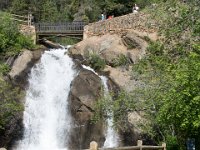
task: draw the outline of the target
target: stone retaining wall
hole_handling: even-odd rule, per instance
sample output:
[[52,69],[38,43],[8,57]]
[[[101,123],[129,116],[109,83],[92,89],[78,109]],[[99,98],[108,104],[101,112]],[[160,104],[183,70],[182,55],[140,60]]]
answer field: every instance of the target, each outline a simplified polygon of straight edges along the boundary
[[148,32],[150,33],[155,32],[156,28],[156,23],[147,16],[146,14],[140,12],[138,13],[131,13],[123,16],[115,17],[114,18],[101,21],[93,23],[91,23],[84,27],[84,39],[85,39],[91,36],[97,35],[101,35],[112,32],[116,32],[125,30],[134,29],[140,31]]
[[20,32],[25,35],[28,36],[30,36],[34,44],[36,44],[36,35],[35,26],[21,25],[20,28]]

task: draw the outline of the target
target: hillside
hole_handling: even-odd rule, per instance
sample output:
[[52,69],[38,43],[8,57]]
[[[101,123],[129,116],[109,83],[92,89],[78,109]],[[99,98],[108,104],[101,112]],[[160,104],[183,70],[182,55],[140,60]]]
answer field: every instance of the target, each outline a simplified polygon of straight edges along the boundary
[[[116,100],[112,104],[105,99],[101,107],[109,112],[111,108],[116,115],[116,125],[123,123],[130,127],[125,119],[127,115],[134,112],[135,117],[138,115],[143,118],[137,125],[134,119],[134,127],[139,125],[140,130],[152,138],[158,143],[162,141],[166,141],[169,149],[185,149],[188,139],[195,142],[197,150],[199,146],[199,127],[200,123],[199,116],[200,113],[198,108],[200,104],[199,94],[200,52],[200,38],[199,1],[184,2],[180,1],[168,1],[163,3],[159,3],[146,8],[143,12],[150,15],[148,19],[152,19],[156,22],[159,38],[156,40],[142,34],[135,28],[131,34],[131,28],[127,33],[122,30],[110,34],[105,31],[105,35],[93,36],[75,45],[70,51],[71,55],[77,59],[84,60],[82,63],[90,64],[94,69],[104,71],[108,73],[110,78],[124,89]],[[142,52],[140,48],[139,53],[134,51],[135,58],[140,58],[140,61],[134,61],[131,57],[132,48],[142,47],[136,39],[129,37],[138,37],[146,40],[141,43],[147,42],[149,45],[145,52],[145,56],[140,57]],[[128,50],[123,49],[124,42],[135,43],[136,47],[132,47],[128,46]],[[100,29],[104,26],[104,22],[94,25]],[[91,23],[88,28],[94,30]],[[146,123],[142,122],[146,119]],[[137,20],[143,20],[141,18]]]
[[[132,9],[132,5],[136,2],[142,9],[137,15],[140,21],[148,21],[139,26],[142,30],[137,29],[125,31],[119,30],[115,32],[93,35],[71,47],[68,53],[74,59],[77,64],[83,64],[88,65],[100,74],[107,75],[112,82],[114,87],[112,92],[114,102],[105,97],[100,99],[101,101],[90,109],[94,114],[93,122],[106,118],[108,112],[113,112],[114,116],[114,126],[119,129],[122,135],[134,138],[136,132],[148,142],[158,144],[165,141],[169,150],[185,150],[188,142],[194,142],[196,149],[200,149],[200,95],[200,17],[200,0],[194,0],[189,1],[176,0],[162,1],[157,0],[153,5],[146,3],[142,0],[124,1],[117,0],[107,1],[60,0],[56,1],[45,0],[40,2],[24,0],[11,0],[0,2],[0,7],[5,11],[9,11],[20,14],[26,14],[28,9],[32,12],[36,21],[57,21],[64,20],[68,21],[77,20],[81,20],[92,22],[99,20],[99,14],[104,13],[116,16],[131,13]],[[23,95],[23,89],[19,90],[18,85],[12,86],[13,82],[9,82],[8,77],[12,65],[6,64],[7,60],[11,59],[16,60],[17,55],[28,53],[32,57],[37,55],[31,42],[28,38],[20,34],[17,26],[11,21],[9,16],[1,13],[0,28],[0,52],[1,56],[0,71],[0,132],[3,137],[0,136],[0,146],[8,146],[14,135],[9,132],[8,125],[21,123],[21,118],[17,116],[22,112],[23,108],[19,100]],[[153,20],[156,34],[147,33],[145,28],[149,29],[152,24],[148,24]],[[124,143],[127,142],[133,140],[124,138]],[[146,14],[145,19],[140,17],[141,14]],[[97,89],[99,93],[100,84],[98,79],[99,84]],[[20,124],[14,128],[22,128]],[[103,22],[100,22],[100,26],[103,26]],[[23,54],[17,58],[24,57]],[[26,60],[28,65],[30,60]],[[24,75],[21,80],[25,79]],[[32,63],[32,67],[36,60]],[[76,92],[76,88],[72,89]],[[93,111],[94,107],[97,111]]]

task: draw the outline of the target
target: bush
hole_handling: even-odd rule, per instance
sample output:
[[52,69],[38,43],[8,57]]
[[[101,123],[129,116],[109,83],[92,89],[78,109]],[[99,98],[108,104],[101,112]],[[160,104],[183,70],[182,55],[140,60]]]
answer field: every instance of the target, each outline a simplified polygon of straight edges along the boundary
[[10,15],[6,13],[0,12],[0,19],[1,17],[0,24],[0,53],[2,53],[7,56],[14,55],[18,54],[23,48],[27,48],[28,49],[33,48],[33,43],[31,40],[31,38],[25,36],[20,33],[19,28],[17,23],[12,20]]
[[[160,141],[166,140],[168,148],[170,150],[186,149],[185,142],[188,137],[198,137],[194,139],[199,143],[198,135],[200,128],[199,118],[200,112],[198,108],[200,107],[199,86],[199,78],[200,62],[199,64],[200,57],[199,53],[200,49],[199,42],[199,20],[199,12],[200,8],[199,1],[194,0],[189,2],[183,3],[178,0],[174,1],[170,0],[156,5],[154,9],[150,9],[148,12],[157,22],[161,36],[162,37],[159,42],[151,42],[147,50],[147,55],[138,64],[133,67],[133,71],[138,77],[140,81],[145,83],[145,87],[143,90],[141,86],[141,91],[143,91],[145,100],[143,104],[146,109],[145,112],[149,112],[147,118],[147,119],[151,121],[151,129],[155,132],[153,136],[159,144]],[[145,88],[147,89],[147,95],[145,95]],[[134,90],[133,92],[138,92]]]
[[179,147],[177,138],[174,136],[172,136],[168,135],[166,139],[167,149],[170,150],[179,150]]
[[90,54],[89,57],[89,62],[91,67],[95,70],[99,71],[104,69],[106,65],[106,63],[104,59],[100,58],[100,56],[96,54],[92,53],[94,54]]
[[5,75],[9,72],[11,68],[6,64],[2,63],[0,63],[0,73],[1,75]]
[[8,123],[11,118],[12,117],[18,112],[24,111],[23,110],[23,105],[18,102],[22,97],[23,94],[22,94],[20,89],[19,88],[15,88],[13,87],[8,83],[0,79],[0,130],[4,130],[5,125]]
[[117,96],[116,94],[115,97],[113,93],[109,93],[105,95],[103,94],[102,94],[103,96],[99,99],[97,104],[95,106],[95,114],[91,121],[95,122],[98,121],[100,119],[104,118],[109,118],[113,117],[113,124],[115,127],[119,126],[119,124],[123,123],[123,127],[125,128],[127,124],[127,119],[126,117],[128,113],[133,111],[135,110],[136,102],[133,98],[132,95],[124,91],[120,91]]
[[118,56],[120,57],[115,58],[113,61],[113,66],[115,67],[120,66],[124,66],[128,64],[129,62],[128,58],[124,55],[122,54],[120,55]]

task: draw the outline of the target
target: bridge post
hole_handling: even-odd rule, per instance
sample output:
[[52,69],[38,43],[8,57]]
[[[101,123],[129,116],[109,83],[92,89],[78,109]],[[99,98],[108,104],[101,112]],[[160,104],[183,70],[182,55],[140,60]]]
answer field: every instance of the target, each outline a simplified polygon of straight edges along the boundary
[[28,18],[27,23],[28,21],[28,26],[31,26],[32,24],[33,19],[34,15],[33,17],[32,13],[28,13]]
[[137,146],[141,147],[140,148],[140,150],[142,150],[142,144],[143,144],[142,140],[138,140],[137,142]]
[[166,143],[162,143],[163,150],[166,150]]
[[83,40],[88,38],[88,28],[89,26],[87,24],[85,27],[84,25],[83,36]]
[[93,141],[91,143],[90,141],[90,146],[89,150],[98,150],[98,146],[97,142]]

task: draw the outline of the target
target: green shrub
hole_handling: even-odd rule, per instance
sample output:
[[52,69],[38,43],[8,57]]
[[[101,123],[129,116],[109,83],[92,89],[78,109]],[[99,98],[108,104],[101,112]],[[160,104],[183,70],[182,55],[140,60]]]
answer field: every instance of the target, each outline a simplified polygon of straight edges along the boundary
[[[167,143],[167,149],[172,150],[186,149],[185,142],[188,137],[198,137],[200,128],[199,118],[200,112],[198,108],[200,107],[199,90],[199,84],[200,56],[199,49],[200,51],[199,42],[199,13],[200,8],[199,1],[186,1],[186,3],[176,0],[170,0],[157,4],[154,9],[150,8],[148,12],[153,19],[155,19],[161,36],[162,37],[159,41],[151,42],[147,50],[147,55],[137,64],[133,66],[133,71],[138,77],[141,82],[145,83],[145,87],[138,87],[143,91],[144,101],[143,105],[146,109],[145,112],[148,112],[146,118],[151,121],[150,126],[154,133],[152,137],[154,137],[158,143],[165,139]],[[198,144],[200,140],[196,138]],[[133,92],[137,92],[134,88]]]
[[100,56],[96,54],[92,53],[94,54],[89,54],[89,63],[91,67],[95,70],[99,71],[104,69],[106,65],[106,63],[104,59],[100,58]]
[[[95,114],[92,120],[95,122],[99,120],[100,119],[105,118],[103,119],[113,117],[113,124],[114,126],[118,126],[119,124],[123,123],[127,123],[127,121],[126,117],[128,113],[135,110],[136,102],[133,98],[132,95],[124,91],[120,91],[117,96],[113,96],[113,93],[108,93],[108,94],[103,96],[99,99],[97,104],[95,106]],[[124,124],[124,128],[126,125]]]
[[113,66],[115,67],[120,66],[124,66],[128,64],[129,64],[129,60],[128,59],[125,55],[121,54],[120,53],[119,57],[116,58],[112,60]]
[[166,139],[167,149],[170,150],[179,150],[179,147],[177,138],[174,136],[172,136],[168,135]]
[[19,100],[21,99],[23,95],[20,89],[18,88],[13,87],[8,83],[7,82],[0,79],[0,130],[4,130],[5,126],[13,116],[17,114],[16,113],[23,111],[23,107],[22,104],[20,104]]
[[158,42],[151,42],[148,48],[147,49],[148,52],[152,55],[156,56],[160,56],[164,54],[164,45],[162,43]]
[[29,49],[34,47],[33,43],[31,40],[31,38],[25,36],[20,33],[18,25],[15,21],[12,20],[10,15],[6,13],[0,12],[0,48],[0,53],[1,53],[7,56],[11,55],[15,55],[19,53],[23,48],[25,48]]
[[0,74],[4,75],[8,75],[7,74],[10,70],[11,69],[7,64],[1,63],[0,64]]

